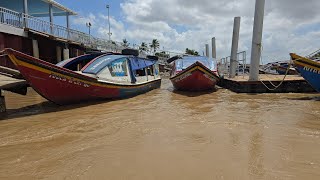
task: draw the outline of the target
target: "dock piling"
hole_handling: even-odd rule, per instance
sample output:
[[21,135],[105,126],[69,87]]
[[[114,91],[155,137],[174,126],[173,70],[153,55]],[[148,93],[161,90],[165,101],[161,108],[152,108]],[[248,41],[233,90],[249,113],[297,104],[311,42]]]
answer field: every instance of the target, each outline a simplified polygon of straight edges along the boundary
[[230,65],[230,69],[229,76],[230,78],[234,78],[236,74],[236,70],[238,63],[237,58],[238,44],[239,40],[240,22],[240,17],[235,17],[234,20],[233,34],[232,43],[231,54]]
[[206,55],[205,53],[206,57],[209,57],[209,44],[205,44],[205,51]]
[[255,9],[254,24],[253,31],[252,44],[251,57],[250,72],[249,81],[258,81],[259,79],[259,69],[261,53],[262,43],[261,45],[262,40],[263,22],[264,16],[264,12],[265,0],[256,0]]
[[212,39],[212,58],[216,59],[216,41],[214,36]]

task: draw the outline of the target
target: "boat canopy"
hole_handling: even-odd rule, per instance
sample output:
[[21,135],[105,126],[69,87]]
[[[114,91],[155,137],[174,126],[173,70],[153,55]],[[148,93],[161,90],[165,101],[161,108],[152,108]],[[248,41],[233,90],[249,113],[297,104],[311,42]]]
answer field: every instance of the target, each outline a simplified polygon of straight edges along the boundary
[[146,67],[150,66],[156,63],[156,60],[146,59],[141,58],[137,57],[131,57],[129,58],[130,60],[132,70],[136,70],[145,68]]
[[82,72],[85,73],[94,74],[98,74],[100,71],[109,66],[120,66],[119,63],[122,65],[122,62],[126,61],[124,60],[129,60],[129,63],[128,63],[131,67],[131,69],[132,71],[145,68],[146,67],[150,66],[156,63],[156,60],[147,59],[136,57],[130,57],[122,55],[104,55],[106,56],[101,56],[93,60]]
[[180,59],[175,60],[176,66],[176,70],[181,70],[185,69],[194,63],[198,61],[211,70],[215,70],[216,69],[214,59],[206,57],[207,56],[184,56]]

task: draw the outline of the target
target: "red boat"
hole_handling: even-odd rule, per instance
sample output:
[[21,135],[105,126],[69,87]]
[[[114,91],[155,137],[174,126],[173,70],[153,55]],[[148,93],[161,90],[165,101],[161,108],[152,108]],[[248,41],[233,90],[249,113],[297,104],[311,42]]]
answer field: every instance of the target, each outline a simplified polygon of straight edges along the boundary
[[219,81],[219,77],[215,68],[214,60],[204,56],[176,56],[169,59],[167,63],[172,63],[172,68],[171,75],[170,79],[175,89],[179,90],[188,91],[201,91],[213,89],[218,81]]
[[114,98],[120,98],[132,96],[143,93],[156,88],[160,88],[161,82],[157,61],[158,60],[142,58],[131,55],[120,55],[101,53],[85,55],[63,61],[55,65],[11,49],[5,49],[4,51],[15,65],[32,88],[45,98],[57,104],[67,104],[92,100]]

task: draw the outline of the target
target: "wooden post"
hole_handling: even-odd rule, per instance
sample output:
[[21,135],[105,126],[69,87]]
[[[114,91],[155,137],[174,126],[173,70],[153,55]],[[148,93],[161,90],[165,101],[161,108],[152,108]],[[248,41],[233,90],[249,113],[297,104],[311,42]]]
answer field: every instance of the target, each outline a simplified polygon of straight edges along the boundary
[[5,98],[6,97],[2,96],[1,91],[0,89],[0,113],[2,113],[6,112],[6,109]]

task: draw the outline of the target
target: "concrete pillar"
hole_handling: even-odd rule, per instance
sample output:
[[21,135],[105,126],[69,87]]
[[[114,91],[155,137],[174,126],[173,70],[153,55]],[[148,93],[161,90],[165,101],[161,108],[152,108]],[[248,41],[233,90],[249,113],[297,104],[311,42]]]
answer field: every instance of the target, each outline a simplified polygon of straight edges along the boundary
[[230,64],[230,69],[229,76],[230,78],[234,78],[236,74],[236,69],[238,65],[237,57],[238,47],[239,36],[240,26],[240,17],[235,17],[234,20],[233,34],[232,43],[231,53]]
[[209,44],[205,44],[205,53],[206,57],[209,57]]
[[216,59],[216,41],[214,36],[212,39],[212,58]]
[[53,33],[53,15],[52,4],[49,4],[49,12],[50,26],[50,32],[53,36],[54,31]]
[[37,58],[39,58],[39,50],[38,41],[34,39],[32,41],[33,52],[33,56]]
[[69,50],[70,49],[67,48],[63,49],[63,60],[69,59]]
[[62,48],[60,46],[56,46],[56,53],[57,59],[57,63],[61,62],[62,58]]
[[252,45],[251,56],[250,71],[249,80],[252,81],[258,81],[259,79],[259,69],[261,53],[261,48],[262,36],[263,26],[264,12],[265,0],[256,0],[255,9],[255,13],[253,30]]
[[0,113],[2,113],[6,112],[6,108],[5,99],[4,95],[3,97],[0,89]]
[[[23,13],[27,15],[28,15],[28,0],[23,0]],[[23,17],[23,25],[25,28],[28,27],[27,17]]]

